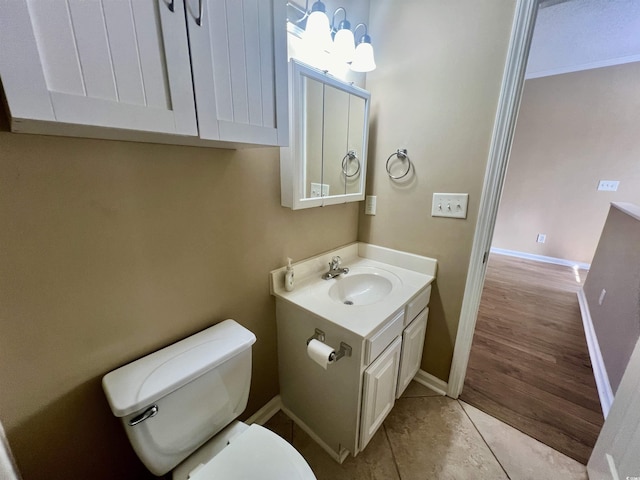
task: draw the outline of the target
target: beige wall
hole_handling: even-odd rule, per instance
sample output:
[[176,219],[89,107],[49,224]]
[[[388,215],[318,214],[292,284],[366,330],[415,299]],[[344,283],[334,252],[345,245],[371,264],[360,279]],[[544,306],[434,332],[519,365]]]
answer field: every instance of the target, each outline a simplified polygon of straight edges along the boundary
[[[622,208],[631,208],[627,211],[611,206],[591,267],[583,288],[586,297],[594,328],[611,387],[615,394],[634,348],[640,335],[640,248],[640,206],[620,204]],[[603,288],[607,292],[600,306],[599,299]]]
[[[515,5],[513,0],[458,0],[454,1],[416,0],[399,2],[390,0],[371,0],[371,29],[378,69],[368,75],[367,88],[372,93],[372,115],[367,194],[377,196],[377,216],[366,216],[361,205],[359,240],[437,258],[439,267],[436,284],[433,291],[422,368],[444,380],[448,379],[484,175]],[[469,193],[469,211],[467,220],[430,217],[433,192],[454,192]],[[395,183],[388,178],[384,167],[387,157],[398,148],[407,148],[416,172],[404,182]]]
[[286,256],[299,260],[356,240],[358,204],[341,205],[293,212],[280,206],[279,151],[273,148],[236,151],[16,134],[7,133],[6,118],[0,113],[0,404],[0,416],[25,479],[131,479],[152,478],[134,455],[118,421],[111,414],[101,388],[101,376],[116,367],[224,319],[232,317],[255,333],[252,387],[247,416],[278,393],[276,349],[275,304],[269,294],[268,271],[285,264]]
[[[609,201],[640,203],[640,136],[637,129],[640,124],[640,90],[637,85],[640,74],[640,62],[531,80],[526,83],[493,241],[494,247],[588,263],[592,260],[609,207]],[[596,191],[599,180],[620,180],[620,189],[616,192]],[[537,233],[543,233],[547,236],[545,244],[536,243]]]

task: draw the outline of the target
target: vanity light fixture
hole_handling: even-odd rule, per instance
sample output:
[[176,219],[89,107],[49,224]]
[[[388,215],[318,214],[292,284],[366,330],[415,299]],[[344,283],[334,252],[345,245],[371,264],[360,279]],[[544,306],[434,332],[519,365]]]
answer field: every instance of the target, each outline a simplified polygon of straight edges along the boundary
[[356,48],[353,60],[350,69],[357,72],[369,72],[375,69],[376,67],[373,48],[371,44],[371,38],[368,34],[367,24],[359,23],[354,30],[355,33],[360,26],[364,27],[365,31],[364,35],[360,39]]
[[[309,11],[309,0],[306,0],[305,7],[301,7],[290,1],[286,5],[303,15],[300,19],[291,21],[296,25],[300,24],[306,20],[306,24],[301,36],[305,44],[317,51],[327,51],[335,58],[341,62],[349,64],[351,69],[356,72],[370,72],[376,68],[373,48],[371,44],[371,38],[368,34],[368,26],[363,23],[358,24],[352,32],[351,24],[347,19],[346,8],[340,7],[334,11],[330,26],[325,4],[320,0],[316,0]],[[364,27],[364,34],[360,37],[357,46],[355,41],[357,29]],[[336,16],[341,11],[344,15],[344,19],[335,26]]]

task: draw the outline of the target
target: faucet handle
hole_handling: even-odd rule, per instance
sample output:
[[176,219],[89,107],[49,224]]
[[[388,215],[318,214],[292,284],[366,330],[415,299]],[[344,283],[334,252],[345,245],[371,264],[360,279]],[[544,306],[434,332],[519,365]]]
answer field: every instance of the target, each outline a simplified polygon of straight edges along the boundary
[[341,264],[341,257],[339,256],[334,256],[331,261],[330,266],[331,269],[338,269]]

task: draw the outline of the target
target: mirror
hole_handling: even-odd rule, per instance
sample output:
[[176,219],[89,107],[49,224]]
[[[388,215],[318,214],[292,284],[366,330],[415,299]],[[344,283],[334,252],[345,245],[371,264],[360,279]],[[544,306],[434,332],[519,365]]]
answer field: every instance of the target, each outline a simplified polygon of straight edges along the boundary
[[292,59],[290,63],[290,146],[281,149],[281,171],[282,205],[297,209],[363,200],[366,170],[366,151],[368,131],[368,113],[370,94],[366,91]]

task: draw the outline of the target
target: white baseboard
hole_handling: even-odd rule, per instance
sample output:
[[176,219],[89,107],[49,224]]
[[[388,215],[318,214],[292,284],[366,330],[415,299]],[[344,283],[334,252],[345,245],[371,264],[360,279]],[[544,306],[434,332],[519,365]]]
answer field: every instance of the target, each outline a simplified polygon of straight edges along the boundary
[[312,439],[336,461],[341,464],[342,464],[350,452],[342,448],[340,452],[336,452],[319,437],[298,417],[289,410],[286,406],[282,405],[282,410],[287,416],[293,420],[295,424],[308,434]]
[[430,374],[423,370],[418,370],[414,378],[415,381],[423,385],[437,393],[443,396],[447,394],[448,387],[448,383]]
[[598,342],[593,325],[588,303],[583,288],[577,294],[590,357],[599,397],[605,419],[609,412],[614,397],[608,377]]
[[277,395],[245,421],[245,423],[249,424],[254,424],[263,425],[279,411],[282,409],[282,404],[281,400],[280,395]]
[[590,264],[586,263],[563,259],[559,258],[528,253],[492,247],[491,246],[490,252],[492,253],[526,259],[540,262],[572,267],[577,266],[581,269],[588,270],[590,269]]

